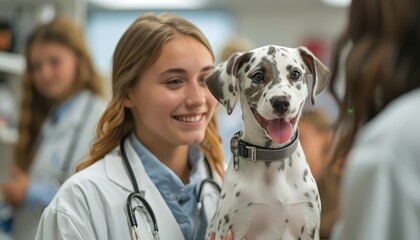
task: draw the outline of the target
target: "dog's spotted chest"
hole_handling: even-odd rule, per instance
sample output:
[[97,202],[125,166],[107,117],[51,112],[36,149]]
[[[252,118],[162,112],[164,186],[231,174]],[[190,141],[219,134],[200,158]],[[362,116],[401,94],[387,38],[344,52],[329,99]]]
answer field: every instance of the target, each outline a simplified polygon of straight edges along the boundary
[[[316,239],[315,235],[318,225],[317,221],[320,210],[320,204],[317,187],[313,178],[308,172],[306,161],[302,161],[298,156],[303,153],[299,145],[298,150],[290,157],[269,164],[262,162],[253,162],[241,159],[240,171],[235,171],[231,165],[227,171],[220,201],[220,207],[216,213],[212,222],[218,224],[208,226],[216,232],[220,232],[223,237],[231,228],[236,236],[245,236],[249,239],[275,239],[274,236],[285,236],[280,239]],[[301,178],[295,178],[298,174]]]

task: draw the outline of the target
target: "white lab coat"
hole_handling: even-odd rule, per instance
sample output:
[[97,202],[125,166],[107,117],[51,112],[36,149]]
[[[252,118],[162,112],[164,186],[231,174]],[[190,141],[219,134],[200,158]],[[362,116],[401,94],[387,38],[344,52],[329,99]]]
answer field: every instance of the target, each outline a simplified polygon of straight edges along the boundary
[[374,239],[391,240],[420,239],[420,193],[419,189],[420,181],[420,113],[418,109],[420,102],[420,88],[400,97],[392,102],[383,112],[369,122],[362,130],[356,139],[356,143],[349,157],[344,174],[341,199],[340,218],[334,228],[332,239],[343,240],[370,240]]
[[[73,106],[62,117],[54,126],[48,118],[40,129],[43,136],[35,157],[31,166],[29,174],[31,181],[39,181],[52,184],[57,188],[59,187],[59,179],[62,181],[69,177],[74,172],[74,168],[77,162],[88,155],[90,146],[96,134],[96,129],[97,123],[105,108],[106,104],[102,99],[88,91],[82,91],[76,98]],[[13,226],[13,239],[18,240],[23,240],[34,239],[40,218],[45,206],[23,206],[15,210],[15,216]],[[75,146],[69,167],[66,172],[62,172],[62,168],[69,148],[72,141],[76,137],[78,142]],[[79,123],[82,123],[79,137],[75,135],[75,130]],[[90,105],[88,113],[84,112],[88,102],[88,100]]]
[[[134,191],[133,187],[118,148],[102,159],[70,178],[63,186],[50,205],[44,212],[38,230],[36,240],[62,239],[111,240],[123,240],[135,239],[126,210],[126,202],[128,195]],[[148,176],[139,157],[133,148],[128,138],[126,138],[124,144],[129,161],[135,175],[140,191],[145,191],[145,198],[151,206],[156,217],[161,240],[180,240],[184,238],[179,226],[159,191]],[[203,189],[203,209],[208,223],[214,213],[219,196],[219,192],[210,184],[206,184]],[[141,211],[136,211],[136,217],[139,227],[140,239],[145,240],[153,239],[151,225]],[[221,183],[221,179],[217,174],[213,173],[217,182]],[[202,172],[207,173],[207,168],[204,163],[199,167],[204,168]],[[204,173],[203,179],[209,176]]]

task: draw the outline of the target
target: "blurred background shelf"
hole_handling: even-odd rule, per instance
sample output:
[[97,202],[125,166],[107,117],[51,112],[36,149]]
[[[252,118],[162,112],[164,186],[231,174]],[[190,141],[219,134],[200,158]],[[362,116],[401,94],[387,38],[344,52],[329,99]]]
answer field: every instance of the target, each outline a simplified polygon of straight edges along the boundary
[[0,128],[0,143],[3,144],[15,144],[17,140],[18,135],[17,133],[17,129],[13,128],[9,128],[3,127],[4,128]]
[[13,75],[22,75],[24,71],[25,67],[25,61],[23,55],[15,53],[12,53],[0,51],[0,72]]

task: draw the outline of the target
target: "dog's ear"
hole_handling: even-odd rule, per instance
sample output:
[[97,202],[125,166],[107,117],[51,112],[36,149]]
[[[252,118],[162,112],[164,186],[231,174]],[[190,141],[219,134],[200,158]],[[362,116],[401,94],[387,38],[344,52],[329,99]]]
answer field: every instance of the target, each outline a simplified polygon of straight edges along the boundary
[[218,65],[212,74],[208,76],[205,80],[207,84],[210,91],[217,100],[226,108],[229,115],[231,114],[236,104],[238,98],[239,84],[237,78],[237,67],[236,62],[241,53],[233,53],[227,61],[222,63]]
[[317,58],[305,47],[301,46],[298,49],[303,60],[305,64],[308,68],[312,75],[313,80],[311,98],[312,104],[314,104],[314,100],[315,96],[319,94],[327,85],[329,80],[330,74],[330,70]]

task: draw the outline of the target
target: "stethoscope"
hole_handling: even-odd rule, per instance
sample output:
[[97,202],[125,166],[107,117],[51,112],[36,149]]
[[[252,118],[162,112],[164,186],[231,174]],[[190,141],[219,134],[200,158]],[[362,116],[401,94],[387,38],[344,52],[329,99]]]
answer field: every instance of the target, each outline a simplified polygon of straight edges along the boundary
[[[132,202],[136,200],[140,201],[150,218],[153,229],[152,234],[155,240],[159,240],[159,230],[157,222],[156,217],[153,210],[150,205],[145,198],[145,192],[139,190],[137,182],[130,164],[125,150],[124,143],[125,138],[123,138],[120,144],[120,148],[123,160],[128,172],[129,176],[134,188],[134,192],[130,193],[126,201],[126,207],[130,223],[135,235],[136,240],[140,240],[140,237],[138,229],[138,224],[135,215],[136,210],[142,208],[140,205],[133,207]],[[200,218],[201,214],[202,206],[202,193],[204,185],[208,183],[214,186],[220,194],[221,188],[217,182],[213,180],[213,173],[210,165],[207,159],[205,158],[206,167],[207,167],[210,177],[203,180],[200,184],[197,197],[196,218],[196,223],[194,227],[193,235],[193,239],[197,239],[197,235]]]

